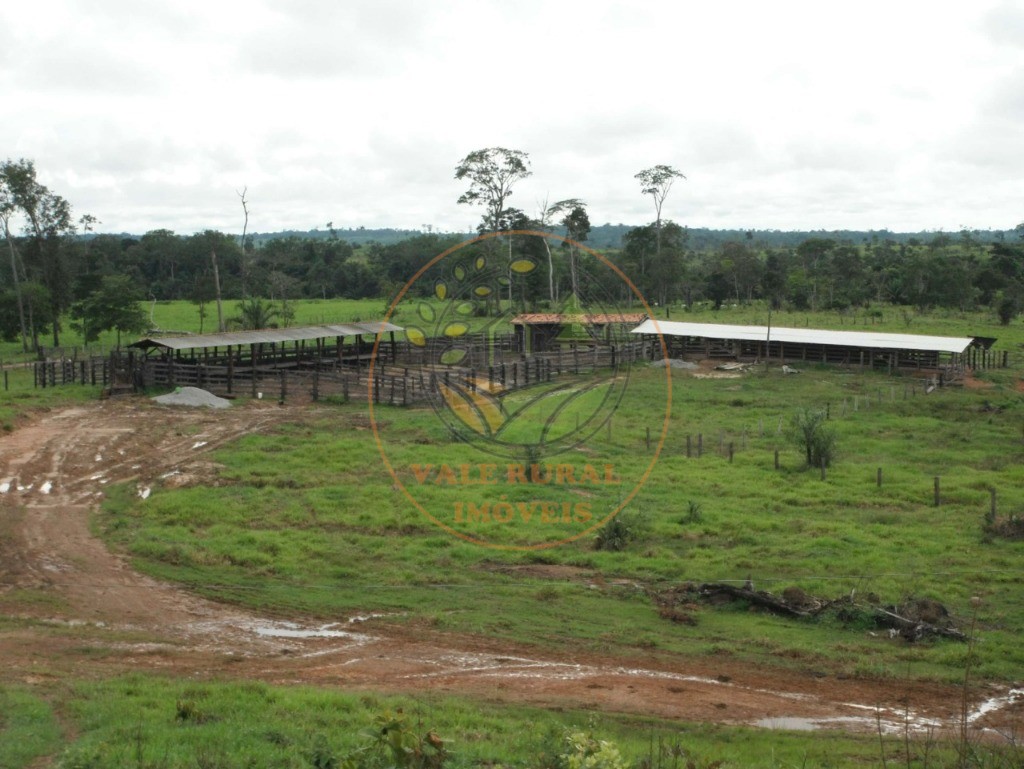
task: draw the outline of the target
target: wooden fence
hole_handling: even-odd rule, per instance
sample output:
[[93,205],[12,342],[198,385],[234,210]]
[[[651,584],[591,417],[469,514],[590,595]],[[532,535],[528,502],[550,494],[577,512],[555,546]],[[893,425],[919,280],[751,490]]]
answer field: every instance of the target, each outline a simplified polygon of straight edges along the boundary
[[[328,397],[346,400],[373,398],[374,402],[401,406],[426,401],[436,395],[440,383],[470,391],[515,390],[551,381],[558,376],[584,374],[603,368],[613,368],[660,356],[660,349],[655,342],[638,340],[620,345],[574,345],[558,350],[530,356],[492,355],[488,364],[481,353],[471,348],[460,366],[443,366],[419,355],[419,347],[410,357],[399,349],[395,363],[380,361],[372,368],[358,364],[343,365],[334,360],[305,361],[300,365],[261,364],[244,366],[184,363],[171,358],[138,359],[134,367],[134,382],[139,387],[195,386],[219,395],[273,398],[280,400],[317,400]],[[483,360],[483,366],[468,365]]]

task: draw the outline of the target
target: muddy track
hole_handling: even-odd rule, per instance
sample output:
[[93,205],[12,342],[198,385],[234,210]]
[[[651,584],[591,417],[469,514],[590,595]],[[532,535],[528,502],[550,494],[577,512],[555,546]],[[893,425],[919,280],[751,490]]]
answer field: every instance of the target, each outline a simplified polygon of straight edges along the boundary
[[[298,618],[272,619],[208,600],[139,574],[89,532],[89,517],[109,484],[134,480],[141,494],[158,484],[194,482],[216,475],[207,453],[213,448],[287,420],[306,418],[310,411],[255,402],[222,411],[160,407],[142,400],[116,400],[52,412],[0,438],[0,612],[23,619],[0,633],[1,680],[37,683],[67,675],[109,675],[140,668],[190,676],[258,678],[274,684],[300,683],[395,692],[445,692],[554,707],[589,708],[699,721],[874,731],[879,715],[884,728],[900,733],[908,724],[915,732],[956,723],[961,691],[934,684],[845,680],[740,664],[728,659],[679,660],[658,656],[628,658],[556,653],[504,644],[488,639],[444,634],[382,616],[350,617],[325,625]],[[985,690],[972,696],[972,724],[991,735],[1024,727],[1024,691]]]

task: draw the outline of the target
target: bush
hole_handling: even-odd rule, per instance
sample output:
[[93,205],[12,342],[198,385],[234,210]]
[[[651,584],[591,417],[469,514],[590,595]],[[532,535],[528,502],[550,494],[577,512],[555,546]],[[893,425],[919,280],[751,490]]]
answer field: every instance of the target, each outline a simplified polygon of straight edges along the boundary
[[645,522],[641,516],[620,513],[602,528],[595,537],[594,549],[616,552],[624,550],[631,543],[640,539],[645,527]]
[[835,458],[836,450],[836,438],[834,430],[828,426],[826,412],[819,410],[805,409],[797,412],[793,419],[791,435],[793,442],[797,444],[804,453],[806,461],[808,467],[815,467],[830,466]]

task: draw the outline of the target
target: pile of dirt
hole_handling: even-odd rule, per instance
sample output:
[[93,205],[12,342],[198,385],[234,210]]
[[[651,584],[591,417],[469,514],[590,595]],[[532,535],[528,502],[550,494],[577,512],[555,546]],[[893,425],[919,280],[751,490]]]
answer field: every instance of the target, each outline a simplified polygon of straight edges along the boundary
[[153,397],[153,401],[165,405],[188,406],[192,407],[227,408],[231,406],[231,402],[202,389],[193,387],[179,387],[172,392],[161,396]]

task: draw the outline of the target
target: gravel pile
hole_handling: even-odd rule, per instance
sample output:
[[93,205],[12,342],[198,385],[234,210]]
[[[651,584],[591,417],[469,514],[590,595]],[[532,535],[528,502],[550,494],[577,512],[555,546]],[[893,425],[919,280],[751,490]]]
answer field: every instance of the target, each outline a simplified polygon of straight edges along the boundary
[[172,405],[198,407],[225,408],[231,406],[231,402],[202,389],[193,387],[181,387],[170,393],[152,398],[155,402],[166,405]]
[[656,367],[664,367],[667,365],[674,369],[695,370],[699,368],[698,364],[692,362],[679,359],[659,359],[651,363],[651,366]]

